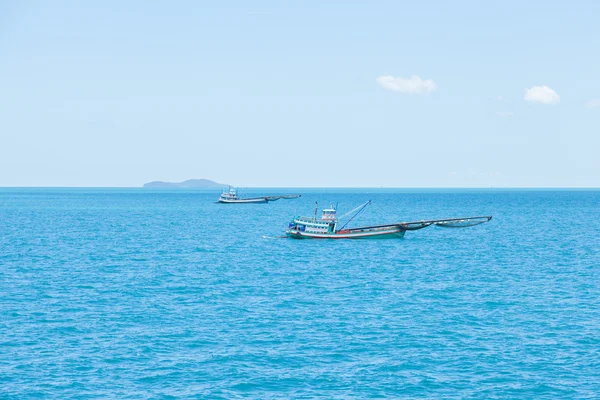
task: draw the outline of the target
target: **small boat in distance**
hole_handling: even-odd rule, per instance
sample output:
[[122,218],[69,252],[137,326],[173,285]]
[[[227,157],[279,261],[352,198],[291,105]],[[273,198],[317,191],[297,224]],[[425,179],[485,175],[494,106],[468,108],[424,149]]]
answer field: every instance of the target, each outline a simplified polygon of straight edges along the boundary
[[286,236],[297,239],[306,239],[310,238],[321,239],[326,239],[391,238],[403,238],[406,231],[418,230],[432,225],[450,228],[458,228],[474,226],[490,221],[493,217],[485,216],[417,221],[359,227],[355,228],[346,228],[350,222],[370,204],[371,200],[344,215],[340,219],[353,214],[338,230],[338,219],[336,215],[337,210],[332,206],[323,210],[321,218],[317,218],[318,206],[317,203],[313,217],[296,217],[290,222],[286,231]]
[[236,188],[230,187],[229,186],[229,190],[223,192],[218,200],[218,203],[225,203],[229,204],[236,203],[242,203],[246,204],[257,203],[266,203],[278,200],[279,199],[292,199],[301,197],[301,194],[280,195],[274,196],[264,196],[248,198],[242,198],[238,197]]

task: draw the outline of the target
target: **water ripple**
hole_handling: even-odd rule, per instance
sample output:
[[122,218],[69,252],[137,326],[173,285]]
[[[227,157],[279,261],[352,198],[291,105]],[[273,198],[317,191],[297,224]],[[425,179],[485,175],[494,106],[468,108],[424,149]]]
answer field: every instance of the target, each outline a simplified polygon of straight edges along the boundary
[[[224,207],[214,203],[214,195],[200,192],[160,192],[113,190],[0,190],[0,393],[6,397],[151,398],[207,397],[212,398],[353,397],[466,398],[595,398],[600,391],[600,192],[535,191],[425,192],[398,191],[305,193],[301,199],[258,206]],[[375,208],[361,218],[365,224],[385,219],[410,220],[470,214],[494,214],[491,223],[465,230],[428,229],[407,234],[405,239],[386,241],[299,241],[278,239],[291,216],[309,212],[315,201],[331,201],[347,210],[371,197]]]

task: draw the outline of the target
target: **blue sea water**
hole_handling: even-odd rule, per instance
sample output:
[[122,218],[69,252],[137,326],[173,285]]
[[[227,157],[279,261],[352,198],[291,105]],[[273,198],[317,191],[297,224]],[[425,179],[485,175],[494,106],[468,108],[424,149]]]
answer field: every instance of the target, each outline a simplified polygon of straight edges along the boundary
[[[600,394],[600,191],[298,189],[302,198],[261,205],[215,205],[219,193],[198,191],[159,191],[115,189],[0,189],[0,397],[7,398],[388,398],[597,398]],[[332,201],[342,213],[370,199],[374,202],[356,223],[373,223],[493,214],[492,222],[468,229],[429,228],[407,233],[404,239],[377,241],[307,241],[279,238],[294,215],[312,215],[315,200],[323,207]],[[270,188],[262,193],[281,193]]]

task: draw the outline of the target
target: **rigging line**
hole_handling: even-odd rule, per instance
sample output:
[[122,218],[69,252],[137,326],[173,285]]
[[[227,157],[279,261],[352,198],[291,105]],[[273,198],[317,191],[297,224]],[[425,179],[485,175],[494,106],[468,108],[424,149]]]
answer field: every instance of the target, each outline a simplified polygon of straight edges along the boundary
[[[364,207],[370,203],[372,201],[370,200],[365,203],[360,205],[354,209],[346,213],[339,217],[338,216],[338,220],[344,219],[347,216],[352,214],[363,207]],[[337,207],[336,205],[336,209],[337,211]]]
[[339,230],[341,230],[343,229],[357,216],[371,203],[371,200],[370,200],[360,207],[363,207],[355,213]]

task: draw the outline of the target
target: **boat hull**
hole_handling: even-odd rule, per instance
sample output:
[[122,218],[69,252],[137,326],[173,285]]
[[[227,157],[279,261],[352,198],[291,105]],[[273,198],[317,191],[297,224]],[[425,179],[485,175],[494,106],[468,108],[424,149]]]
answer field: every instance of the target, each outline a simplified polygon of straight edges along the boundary
[[256,198],[252,199],[234,199],[236,200],[220,199],[219,198],[218,203],[231,204],[248,204],[263,203],[267,203],[270,201],[266,198]]
[[342,231],[334,233],[318,233],[304,232],[296,230],[290,230],[286,231],[286,235],[291,238],[298,239],[393,239],[404,238],[405,230],[396,227],[395,229],[379,230],[355,231],[357,232],[349,231]]

